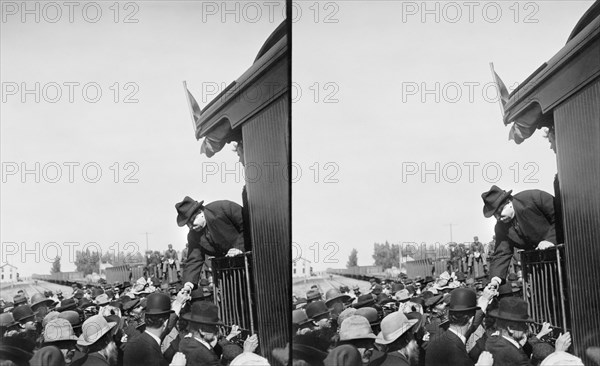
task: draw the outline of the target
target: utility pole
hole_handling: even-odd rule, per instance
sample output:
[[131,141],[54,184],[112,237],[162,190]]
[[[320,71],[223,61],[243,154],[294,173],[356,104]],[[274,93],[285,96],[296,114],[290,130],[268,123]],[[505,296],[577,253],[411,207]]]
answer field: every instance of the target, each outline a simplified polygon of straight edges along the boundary
[[452,223],[448,223],[450,224],[446,224],[450,227],[450,242],[453,242],[453,233],[452,229],[453,225],[455,226],[457,226]]
[[148,232],[143,233],[145,234],[146,242],[146,253],[149,249],[149,245],[148,236],[150,233]]

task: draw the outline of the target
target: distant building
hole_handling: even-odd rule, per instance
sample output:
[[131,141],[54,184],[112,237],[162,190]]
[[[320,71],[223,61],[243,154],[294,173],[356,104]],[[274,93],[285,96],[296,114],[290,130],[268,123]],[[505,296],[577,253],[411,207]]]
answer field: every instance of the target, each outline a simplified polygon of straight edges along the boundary
[[312,271],[311,262],[301,257],[293,261],[292,266],[292,276],[293,278],[302,277],[307,277],[311,275]]
[[4,283],[9,282],[16,282],[18,279],[18,274],[17,267],[7,263],[0,265],[0,282]]

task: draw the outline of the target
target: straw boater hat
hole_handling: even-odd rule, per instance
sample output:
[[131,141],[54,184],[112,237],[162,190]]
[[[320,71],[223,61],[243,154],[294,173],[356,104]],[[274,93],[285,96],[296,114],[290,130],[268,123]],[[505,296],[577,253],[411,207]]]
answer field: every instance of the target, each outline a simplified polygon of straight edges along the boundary
[[489,191],[482,193],[481,196],[484,202],[483,213],[486,218],[492,217],[494,214],[506,200],[506,199],[510,197],[512,190],[509,190],[508,192],[501,189],[494,184]]
[[392,343],[400,337],[405,333],[415,324],[420,320],[416,319],[408,319],[403,312],[395,312],[388,315],[382,320],[381,325],[381,331],[378,335],[376,339],[376,343],[387,345]]

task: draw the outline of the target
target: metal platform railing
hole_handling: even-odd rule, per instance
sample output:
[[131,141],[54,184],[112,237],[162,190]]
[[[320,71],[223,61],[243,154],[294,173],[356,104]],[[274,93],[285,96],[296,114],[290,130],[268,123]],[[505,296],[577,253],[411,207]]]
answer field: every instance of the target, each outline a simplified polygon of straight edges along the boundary
[[567,315],[569,311],[569,303],[566,278],[565,263],[564,245],[561,245],[542,250],[525,251],[521,252],[521,260],[523,275],[524,290],[523,292],[524,300],[528,303],[529,313],[537,325],[541,325],[544,322],[549,322],[553,328],[559,328],[564,332],[570,329]]

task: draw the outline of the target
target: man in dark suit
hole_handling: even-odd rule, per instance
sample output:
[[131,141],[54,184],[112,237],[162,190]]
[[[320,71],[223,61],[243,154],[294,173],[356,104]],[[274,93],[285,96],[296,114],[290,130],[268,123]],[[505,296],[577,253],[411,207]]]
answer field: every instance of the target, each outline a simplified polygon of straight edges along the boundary
[[477,303],[477,296],[474,290],[467,288],[457,288],[451,292],[451,299],[449,307],[449,314],[450,324],[448,330],[438,333],[430,342],[426,349],[425,366],[442,366],[446,365],[461,366],[473,366],[474,364],[467,353],[466,346],[466,338],[478,308]]
[[515,247],[523,250],[545,249],[557,244],[555,224],[554,199],[551,194],[538,190],[527,190],[511,196],[512,189],[507,192],[494,185],[490,190],[481,194],[484,204],[483,213],[486,218],[494,216],[497,220],[495,228],[496,245],[489,271],[491,282],[498,286],[506,281],[507,272]]
[[188,256],[183,270],[182,281],[189,290],[197,288],[206,255],[218,257],[241,255],[245,250],[244,245],[244,224],[241,206],[231,201],[222,200],[203,205],[203,201],[198,202],[186,196],[183,201],[175,205],[178,214],[177,219],[178,226],[182,227],[187,225],[190,229],[187,237],[188,245]]
[[243,350],[238,346],[228,342],[226,338],[219,340],[219,332],[218,325],[222,324],[218,317],[218,309],[216,305],[206,301],[200,301],[192,304],[190,312],[182,315],[183,319],[189,322],[188,329],[191,333],[181,340],[179,346],[179,351],[184,354],[188,365],[221,366],[221,355],[227,354],[240,355]]
[[126,343],[124,347],[124,353],[123,364],[129,366],[167,366],[168,364],[161,351],[161,335],[167,325],[171,312],[171,301],[169,295],[162,293],[153,293],[147,297],[146,302],[145,324],[146,328],[144,332]]

